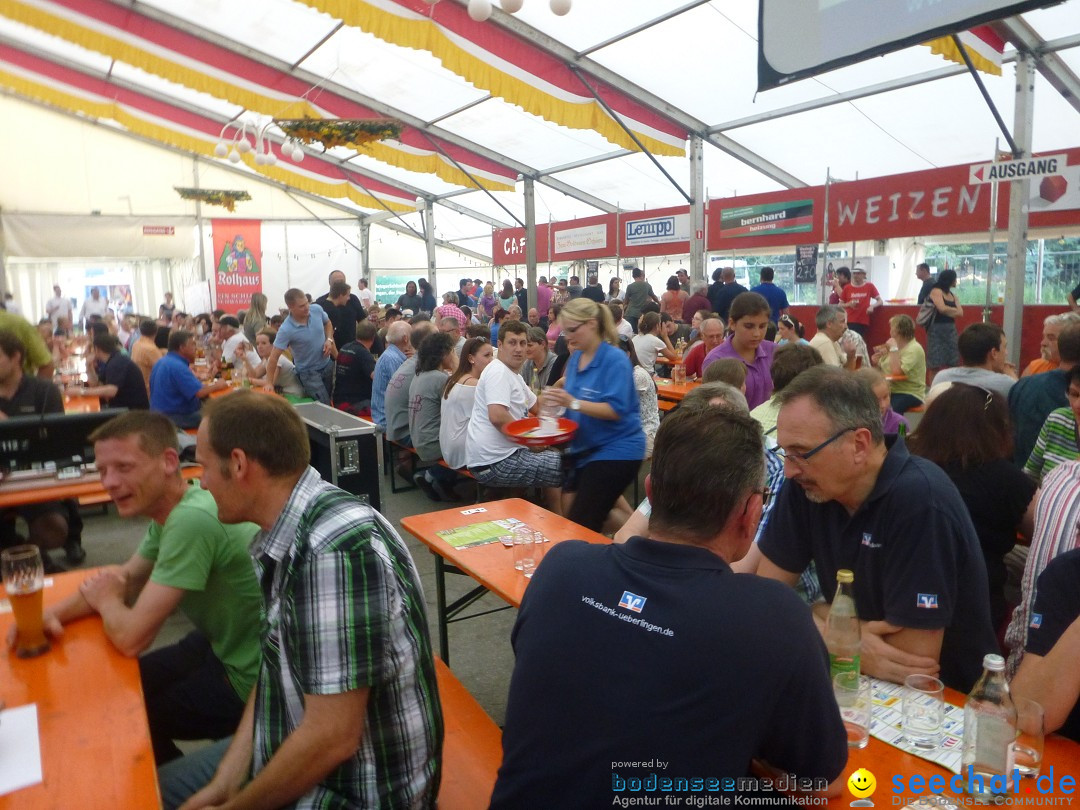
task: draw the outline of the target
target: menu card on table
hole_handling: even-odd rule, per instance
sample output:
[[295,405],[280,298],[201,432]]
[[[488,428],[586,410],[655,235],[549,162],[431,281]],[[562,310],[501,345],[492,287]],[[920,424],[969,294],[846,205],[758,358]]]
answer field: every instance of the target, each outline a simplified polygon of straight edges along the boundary
[[435,533],[455,549],[463,549],[498,542],[501,537],[511,535],[515,527],[521,525],[522,521],[512,518],[482,522],[458,528],[439,531]]
[[964,708],[945,703],[941,740],[937,748],[931,751],[923,750],[909,744],[904,737],[902,729],[902,702],[905,686],[871,677],[873,712],[870,735],[908,753],[938,764],[957,774],[961,772]]
[[30,704],[0,712],[0,796],[42,782],[42,769],[36,704]]

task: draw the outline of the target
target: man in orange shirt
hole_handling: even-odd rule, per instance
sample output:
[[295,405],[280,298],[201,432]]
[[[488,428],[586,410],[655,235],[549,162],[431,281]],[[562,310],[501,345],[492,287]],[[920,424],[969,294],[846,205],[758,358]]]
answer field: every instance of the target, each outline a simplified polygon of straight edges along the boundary
[[148,394],[150,375],[154,364],[161,358],[163,353],[154,342],[158,327],[154,320],[147,318],[140,321],[139,328],[140,336],[131,347],[131,359],[139,368],[142,373]]
[[1080,314],[1073,312],[1066,312],[1055,315],[1048,316],[1044,321],[1043,337],[1040,346],[1040,357],[1032,360],[1024,370],[1021,376],[1025,377],[1050,371],[1059,368],[1060,358],[1058,348],[1058,336],[1065,326],[1080,322]]

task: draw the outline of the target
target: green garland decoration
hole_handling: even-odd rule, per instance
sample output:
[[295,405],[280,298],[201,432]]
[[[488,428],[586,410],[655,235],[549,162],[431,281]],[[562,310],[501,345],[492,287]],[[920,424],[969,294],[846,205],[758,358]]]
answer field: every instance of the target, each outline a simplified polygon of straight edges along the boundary
[[360,149],[372,142],[389,139],[399,139],[401,132],[401,124],[391,119],[325,119],[303,118],[301,119],[274,119],[274,123],[289,137],[308,144],[320,143],[327,149],[337,146],[350,146]]
[[183,200],[197,200],[208,204],[221,206],[233,213],[237,202],[252,200],[250,195],[247,191],[237,190],[203,189],[180,187],[173,187]]

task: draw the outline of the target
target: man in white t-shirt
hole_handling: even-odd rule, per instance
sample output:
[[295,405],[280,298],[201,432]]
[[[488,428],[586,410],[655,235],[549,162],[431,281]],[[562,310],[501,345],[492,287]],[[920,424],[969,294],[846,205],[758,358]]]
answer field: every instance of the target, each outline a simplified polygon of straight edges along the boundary
[[520,373],[527,356],[527,325],[519,321],[504,320],[498,332],[498,358],[484,369],[477,384],[472,413],[467,433],[466,458],[468,469],[481,485],[512,488],[539,486],[545,487],[549,508],[558,511],[562,475],[560,454],[553,450],[534,452],[515,444],[502,433],[502,428],[511,422],[526,417],[536,407],[537,397],[525,383]]
[[375,296],[372,290],[368,289],[368,283],[366,279],[362,278],[358,282],[358,288],[355,294],[359,299],[365,311],[370,309],[371,305],[375,303]]
[[847,317],[843,309],[834,305],[826,305],[819,308],[816,317],[817,332],[810,340],[810,346],[818,351],[826,365],[841,367],[854,368],[855,354],[839,342],[847,330]]
[[259,365],[261,360],[258,354],[247,340],[240,327],[240,322],[236,317],[227,315],[219,319],[219,335],[223,342],[222,349],[222,360],[238,365],[240,361],[237,351],[242,346],[248,363],[253,368]]
[[62,297],[60,285],[53,285],[54,296],[46,304],[46,316],[51,320],[54,333],[62,332],[65,334],[71,331],[72,323],[72,305],[70,299]]
[[100,290],[98,287],[93,287],[89,298],[85,299],[83,304],[80,310],[78,319],[85,329],[89,329],[90,318],[95,317],[104,318],[109,309],[107,300],[101,297]]

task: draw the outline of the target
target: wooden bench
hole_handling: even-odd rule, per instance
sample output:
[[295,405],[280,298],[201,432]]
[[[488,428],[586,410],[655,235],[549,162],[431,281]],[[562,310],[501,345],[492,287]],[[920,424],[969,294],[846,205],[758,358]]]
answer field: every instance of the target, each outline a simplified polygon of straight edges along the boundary
[[[420,465],[418,453],[415,448],[404,445],[389,439],[386,434],[382,432],[383,454],[383,472],[390,477],[391,490],[393,494],[415,490],[417,486],[411,480],[417,471],[424,468]],[[397,480],[399,475],[396,469],[397,451],[404,451],[409,454],[408,459],[410,474],[410,480],[406,482],[406,486],[397,486]],[[440,459],[436,463],[444,468],[452,470],[463,477],[474,480],[475,478],[467,468],[456,469],[447,464],[444,460]]]
[[436,672],[445,729],[441,783],[438,799],[439,810],[480,810],[488,806],[501,760],[501,731],[441,659],[435,658]]
[[658,410],[663,413],[669,412],[677,408],[681,403],[664,399],[658,399]]

